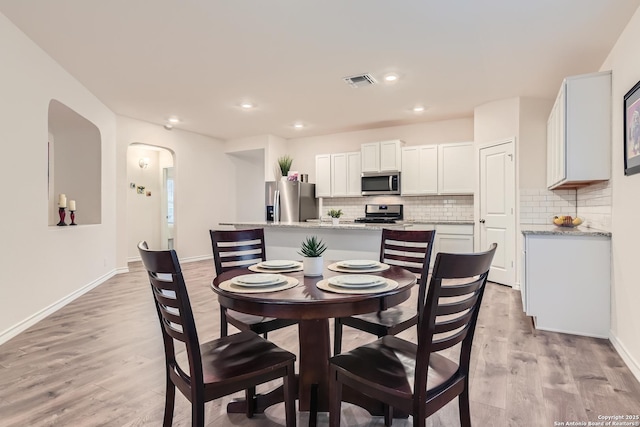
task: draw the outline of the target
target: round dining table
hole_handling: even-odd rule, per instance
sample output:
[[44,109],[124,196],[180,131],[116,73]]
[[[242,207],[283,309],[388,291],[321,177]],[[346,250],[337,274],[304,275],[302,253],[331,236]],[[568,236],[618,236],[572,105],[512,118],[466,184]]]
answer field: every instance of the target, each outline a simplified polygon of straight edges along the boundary
[[[239,293],[221,289],[220,284],[230,280],[237,276],[252,273],[245,268],[234,269],[221,274],[213,280],[212,289],[217,295],[220,304],[228,309],[260,316],[298,320],[299,352],[298,391],[298,408],[302,411],[328,411],[329,399],[328,381],[329,377],[330,339],[329,319],[379,311],[402,303],[410,297],[412,288],[416,281],[416,275],[403,268],[394,265],[384,271],[373,273],[368,273],[398,282],[397,288],[381,292],[361,294],[355,293],[348,294],[331,292],[319,289],[317,285],[320,281],[346,273],[333,271],[328,268],[331,262],[325,262],[323,275],[318,277],[306,277],[302,271],[281,274],[298,280],[298,284],[291,288],[275,292],[253,293]],[[346,389],[342,400],[353,402],[369,410],[373,414],[382,415],[382,407],[379,403],[356,393],[352,398]],[[282,388],[267,394],[255,396],[254,409],[256,413],[263,412],[265,408],[282,400]],[[241,401],[230,402],[227,408],[228,412],[245,412],[247,402]]]

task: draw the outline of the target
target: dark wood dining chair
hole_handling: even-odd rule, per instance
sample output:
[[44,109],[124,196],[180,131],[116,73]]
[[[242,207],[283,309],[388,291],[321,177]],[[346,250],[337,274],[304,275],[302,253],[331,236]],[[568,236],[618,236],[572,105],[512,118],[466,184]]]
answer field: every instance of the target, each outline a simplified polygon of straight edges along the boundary
[[[387,410],[385,414],[385,426],[391,426],[394,407],[412,415],[414,427],[424,427],[428,417],[458,396],[460,421],[463,427],[471,427],[469,404],[469,368],[472,344],[478,315],[490,267],[497,246],[494,242],[486,252],[467,254],[438,253],[425,299],[421,301],[423,308],[420,312],[417,333],[417,344],[390,335],[330,359],[330,427],[338,427],[340,423],[341,396],[343,385],[383,402]],[[461,343],[459,356],[454,360],[438,353]]]
[[[164,427],[172,426],[176,386],[192,404],[192,426],[204,426],[204,403],[279,378],[283,378],[285,401],[286,425],[292,427],[296,426],[295,401],[295,379],[294,364],[296,356],[253,333],[246,331],[200,344],[190,302],[178,258],[174,250],[151,251],[143,240],[138,246],[144,267],[147,271],[161,327],[165,353],[166,381],[166,392],[164,418]],[[178,361],[176,347],[179,342],[185,345],[188,367]],[[247,416],[253,416],[253,405],[247,405]]]
[[[399,230],[383,229],[380,252],[379,261],[391,265],[397,265],[409,270],[418,275],[418,301],[424,297],[426,286],[431,255],[436,230]],[[410,307],[402,305],[389,308],[378,312],[339,318],[334,319],[334,355],[339,354],[341,350],[343,326],[348,326],[375,335],[379,338],[388,335],[395,335],[417,324],[420,303],[418,302],[417,307]]]
[[[266,260],[264,229],[234,230],[210,230],[216,276],[226,271],[239,268],[246,268],[251,265]],[[221,336],[228,336],[228,323],[243,331],[250,330],[267,338],[267,333],[278,329],[297,324],[297,321],[289,319],[279,319],[267,317],[256,316],[226,309],[220,305],[220,318]]]

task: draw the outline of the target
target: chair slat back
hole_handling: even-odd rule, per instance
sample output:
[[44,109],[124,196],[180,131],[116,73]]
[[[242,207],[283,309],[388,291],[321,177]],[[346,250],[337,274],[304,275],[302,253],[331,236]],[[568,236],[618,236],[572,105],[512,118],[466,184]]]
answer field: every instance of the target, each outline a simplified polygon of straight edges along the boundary
[[[179,371],[181,375],[202,380],[202,369],[198,338],[192,310],[183,276],[176,252],[172,250],[151,251],[145,241],[138,243],[138,247],[144,267],[147,271],[163,335],[166,362],[173,369]],[[186,374],[176,362],[176,352],[174,340],[179,341],[185,344],[189,361],[190,375]]]
[[468,370],[472,342],[480,306],[491,264],[497,246],[494,242],[486,252],[461,254],[437,253],[436,259],[423,309],[420,314],[418,329],[418,351],[414,390],[426,393],[427,372],[430,353],[445,350],[462,342],[460,353],[460,371],[466,374]]
[[214,258],[214,263],[217,275],[229,270],[236,268],[242,268],[266,260],[266,255],[264,239],[264,229],[259,229],[237,230],[210,230],[211,239]]
[[380,261],[387,264],[400,266],[418,275],[418,295],[417,312],[419,313],[423,308],[427,284],[427,280],[431,256],[436,230],[398,230],[382,229],[382,236],[380,254]]

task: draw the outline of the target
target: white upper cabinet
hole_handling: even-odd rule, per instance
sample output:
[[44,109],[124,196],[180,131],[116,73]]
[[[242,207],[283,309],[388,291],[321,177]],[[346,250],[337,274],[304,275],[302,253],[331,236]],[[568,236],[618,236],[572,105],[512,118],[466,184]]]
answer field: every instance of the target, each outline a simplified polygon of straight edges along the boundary
[[350,153],[331,154],[331,197],[361,196],[360,183],[361,152],[352,152]]
[[352,152],[348,153],[328,154],[316,155],[316,197],[330,197],[361,196],[361,183],[360,179],[361,157],[361,152]]
[[611,71],[570,77],[564,80],[550,115],[547,125],[547,184],[549,188],[566,188],[582,186],[597,181],[610,180],[611,122]]
[[438,194],[473,194],[476,174],[475,170],[474,153],[474,148],[473,143],[469,142],[468,143],[442,144],[438,146]]
[[401,189],[402,195],[414,195],[437,194],[438,190],[438,145],[426,145],[424,146],[411,146],[402,148],[402,160]]
[[401,171],[401,148],[404,141],[396,140],[367,143],[361,145],[361,157],[362,163],[361,172],[376,172]]
[[475,154],[473,142],[459,143],[402,147],[402,166],[401,187],[402,195],[456,194],[473,194],[476,174],[474,158]]
[[331,155],[327,154],[323,154],[321,155],[316,155],[315,161],[316,175],[316,185],[315,189],[316,193],[316,197],[331,197]]

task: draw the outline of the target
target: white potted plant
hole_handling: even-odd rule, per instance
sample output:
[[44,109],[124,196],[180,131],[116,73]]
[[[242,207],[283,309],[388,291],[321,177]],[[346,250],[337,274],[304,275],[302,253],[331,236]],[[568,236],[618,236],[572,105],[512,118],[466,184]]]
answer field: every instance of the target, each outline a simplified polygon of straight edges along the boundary
[[338,225],[339,223],[339,219],[342,215],[344,213],[340,210],[342,209],[335,210],[337,209],[330,209],[327,214],[332,218],[332,225]]
[[280,169],[282,180],[287,180],[288,174],[291,168],[292,163],[293,159],[290,156],[287,155],[280,157],[277,161]]
[[298,253],[303,256],[303,274],[306,276],[321,276],[324,268],[322,255],[326,249],[326,245],[320,239],[315,236],[307,237],[302,243],[300,251]]

